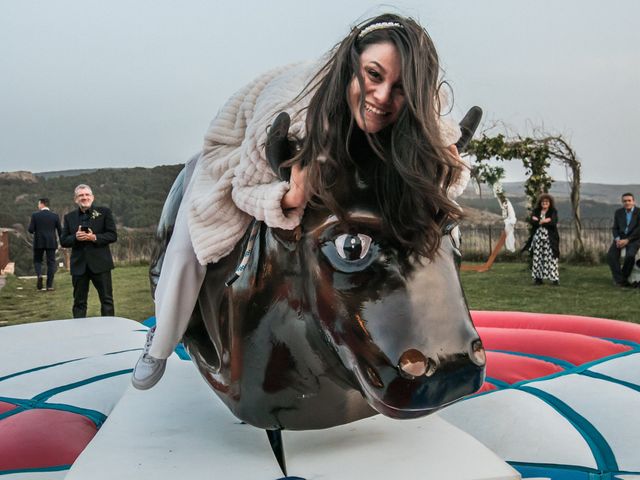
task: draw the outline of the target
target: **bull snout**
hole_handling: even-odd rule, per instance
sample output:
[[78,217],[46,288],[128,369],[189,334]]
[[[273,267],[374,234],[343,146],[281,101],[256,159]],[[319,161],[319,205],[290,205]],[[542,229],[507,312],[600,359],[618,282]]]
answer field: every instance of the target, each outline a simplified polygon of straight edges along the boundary
[[[422,352],[416,349],[409,349],[401,355],[397,365],[398,370],[401,376],[411,380],[423,376],[430,377],[436,372],[439,366],[439,360],[425,356]],[[486,354],[481,341],[478,337],[470,343],[468,355],[470,360],[477,366],[482,367],[486,364]]]

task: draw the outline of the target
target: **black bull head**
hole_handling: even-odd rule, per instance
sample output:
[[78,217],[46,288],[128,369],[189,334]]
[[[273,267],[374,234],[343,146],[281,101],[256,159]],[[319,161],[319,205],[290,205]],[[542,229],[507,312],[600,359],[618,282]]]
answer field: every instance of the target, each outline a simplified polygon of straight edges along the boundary
[[[345,176],[350,186],[342,204],[347,206],[347,221],[341,221],[324,208],[307,208],[299,230],[288,232],[257,224],[255,240],[245,271],[230,286],[226,286],[245,253],[249,231],[231,254],[209,268],[183,342],[204,378],[233,413],[244,422],[265,429],[318,429],[343,424],[380,413],[398,419],[422,417],[479,389],[484,378],[485,352],[473,325],[458,276],[458,251],[449,229],[445,229],[437,255],[431,260],[410,256],[396,246],[383,227],[372,191],[355,172]],[[163,212],[165,227],[180,201],[180,195],[171,194]],[[162,259],[161,251],[152,267],[152,284]],[[177,178],[173,192],[179,191],[184,175]]]

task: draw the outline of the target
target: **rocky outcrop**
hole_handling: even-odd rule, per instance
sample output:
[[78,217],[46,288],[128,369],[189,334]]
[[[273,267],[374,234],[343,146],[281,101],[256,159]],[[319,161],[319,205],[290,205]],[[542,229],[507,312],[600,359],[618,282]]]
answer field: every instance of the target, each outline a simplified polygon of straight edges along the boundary
[[28,171],[17,171],[13,172],[0,172],[0,180],[16,180],[31,183],[37,183],[38,181],[37,177],[32,173]]

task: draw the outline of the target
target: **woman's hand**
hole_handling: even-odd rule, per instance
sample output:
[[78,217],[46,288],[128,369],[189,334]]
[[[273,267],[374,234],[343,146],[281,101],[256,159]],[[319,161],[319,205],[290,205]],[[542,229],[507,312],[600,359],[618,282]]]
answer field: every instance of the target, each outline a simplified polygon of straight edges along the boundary
[[452,144],[448,147],[447,148],[454,158],[456,160],[460,163],[462,163],[462,160],[459,154],[459,152],[457,146],[454,144]]
[[289,191],[282,197],[281,206],[284,210],[303,207],[306,203],[307,200],[305,188],[306,180],[306,170],[298,164],[294,164],[291,169],[290,186]]
[[535,216],[533,216],[531,217],[532,221],[539,222],[539,218]]

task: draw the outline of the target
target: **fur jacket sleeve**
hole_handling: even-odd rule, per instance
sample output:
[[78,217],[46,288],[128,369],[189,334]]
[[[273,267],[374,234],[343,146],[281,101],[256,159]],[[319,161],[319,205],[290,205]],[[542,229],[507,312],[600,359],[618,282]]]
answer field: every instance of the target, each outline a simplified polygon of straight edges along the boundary
[[[268,127],[280,111],[287,111],[291,117],[290,136],[302,139],[305,135],[305,112],[311,95],[296,98],[320,67],[320,62],[291,65],[273,70],[259,77],[232,96],[212,121],[205,136],[204,146],[186,193],[189,210],[188,217],[189,231],[196,256],[202,265],[216,261],[230,253],[244,234],[253,218],[264,222],[272,228],[293,229],[300,223],[304,208],[283,212],[280,204],[282,198],[289,188],[288,182],[281,181],[270,168],[264,152]],[[461,134],[455,122],[443,118],[441,122],[442,137],[446,144],[455,143]]]

